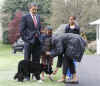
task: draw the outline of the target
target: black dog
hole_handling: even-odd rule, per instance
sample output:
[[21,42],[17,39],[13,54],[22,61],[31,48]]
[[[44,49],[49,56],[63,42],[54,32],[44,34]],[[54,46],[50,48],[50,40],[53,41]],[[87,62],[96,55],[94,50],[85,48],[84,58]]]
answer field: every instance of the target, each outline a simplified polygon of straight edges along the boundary
[[18,71],[14,77],[14,79],[18,79],[18,81],[23,81],[25,77],[27,77],[28,76],[29,78],[31,73],[35,76],[37,80],[40,80],[40,74],[43,70],[46,74],[51,74],[53,72],[51,67],[48,66],[50,65],[45,65],[39,64],[29,61],[25,60],[21,60],[18,65]]

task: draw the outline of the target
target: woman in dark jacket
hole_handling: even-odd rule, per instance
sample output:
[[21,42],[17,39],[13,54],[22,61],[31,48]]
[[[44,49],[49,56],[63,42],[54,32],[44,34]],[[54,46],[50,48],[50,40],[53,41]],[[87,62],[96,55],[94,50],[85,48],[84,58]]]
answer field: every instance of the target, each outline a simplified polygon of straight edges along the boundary
[[[58,58],[62,58],[62,59],[58,59],[57,66],[58,68],[61,67],[61,65],[63,63],[63,75],[62,78],[60,80],[58,80],[58,82],[63,82],[65,79],[66,78],[66,70],[68,70],[69,68],[70,72],[72,74],[72,79],[70,80],[71,83],[77,83],[78,82],[78,79],[76,75],[75,64],[74,64],[74,61],[72,59],[70,59],[70,57],[64,55],[64,57],[62,58],[62,56]],[[76,18],[74,16],[71,16],[69,17],[69,24],[66,26],[66,28],[65,28],[65,33],[74,33],[74,34],[80,34],[80,27],[75,23]],[[63,61],[62,60],[63,59]],[[57,69],[56,69],[57,70]]]

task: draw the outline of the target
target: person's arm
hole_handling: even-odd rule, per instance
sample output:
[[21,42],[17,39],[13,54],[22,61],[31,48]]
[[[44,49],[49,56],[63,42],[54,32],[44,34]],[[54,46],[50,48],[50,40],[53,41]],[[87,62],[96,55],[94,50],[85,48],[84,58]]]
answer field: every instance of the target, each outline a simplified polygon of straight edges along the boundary
[[57,56],[61,55],[63,51],[63,49],[62,44],[58,43],[57,43],[55,48],[51,50],[50,55],[54,57]]
[[19,28],[20,32],[20,34],[22,38],[23,41],[27,42],[26,38],[25,37],[25,33],[26,25],[26,21],[25,16],[23,16],[20,23],[20,28],[19,26],[20,30]]
[[41,28],[41,23],[40,14],[39,17],[39,31],[41,31],[42,27]]
[[58,38],[55,42],[51,51],[46,52],[47,55],[51,55],[53,57],[61,55],[63,52],[63,46],[61,41],[62,40],[58,41]]
[[76,26],[76,30],[78,31],[75,33],[80,35],[80,27],[78,26]]
[[65,33],[68,33],[69,31],[69,24],[67,24],[65,28]]

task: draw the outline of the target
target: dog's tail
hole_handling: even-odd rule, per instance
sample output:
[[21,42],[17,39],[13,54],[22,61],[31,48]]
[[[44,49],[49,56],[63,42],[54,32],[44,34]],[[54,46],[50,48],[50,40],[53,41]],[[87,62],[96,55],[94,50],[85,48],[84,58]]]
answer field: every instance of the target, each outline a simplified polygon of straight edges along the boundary
[[17,78],[18,73],[17,72],[13,78],[15,81]]

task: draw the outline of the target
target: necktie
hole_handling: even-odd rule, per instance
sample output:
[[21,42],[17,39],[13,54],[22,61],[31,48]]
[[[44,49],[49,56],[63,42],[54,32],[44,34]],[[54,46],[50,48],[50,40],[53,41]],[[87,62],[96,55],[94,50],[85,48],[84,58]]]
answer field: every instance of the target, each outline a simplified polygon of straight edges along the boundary
[[37,27],[37,21],[36,16],[33,16],[33,19],[34,23],[36,29]]

